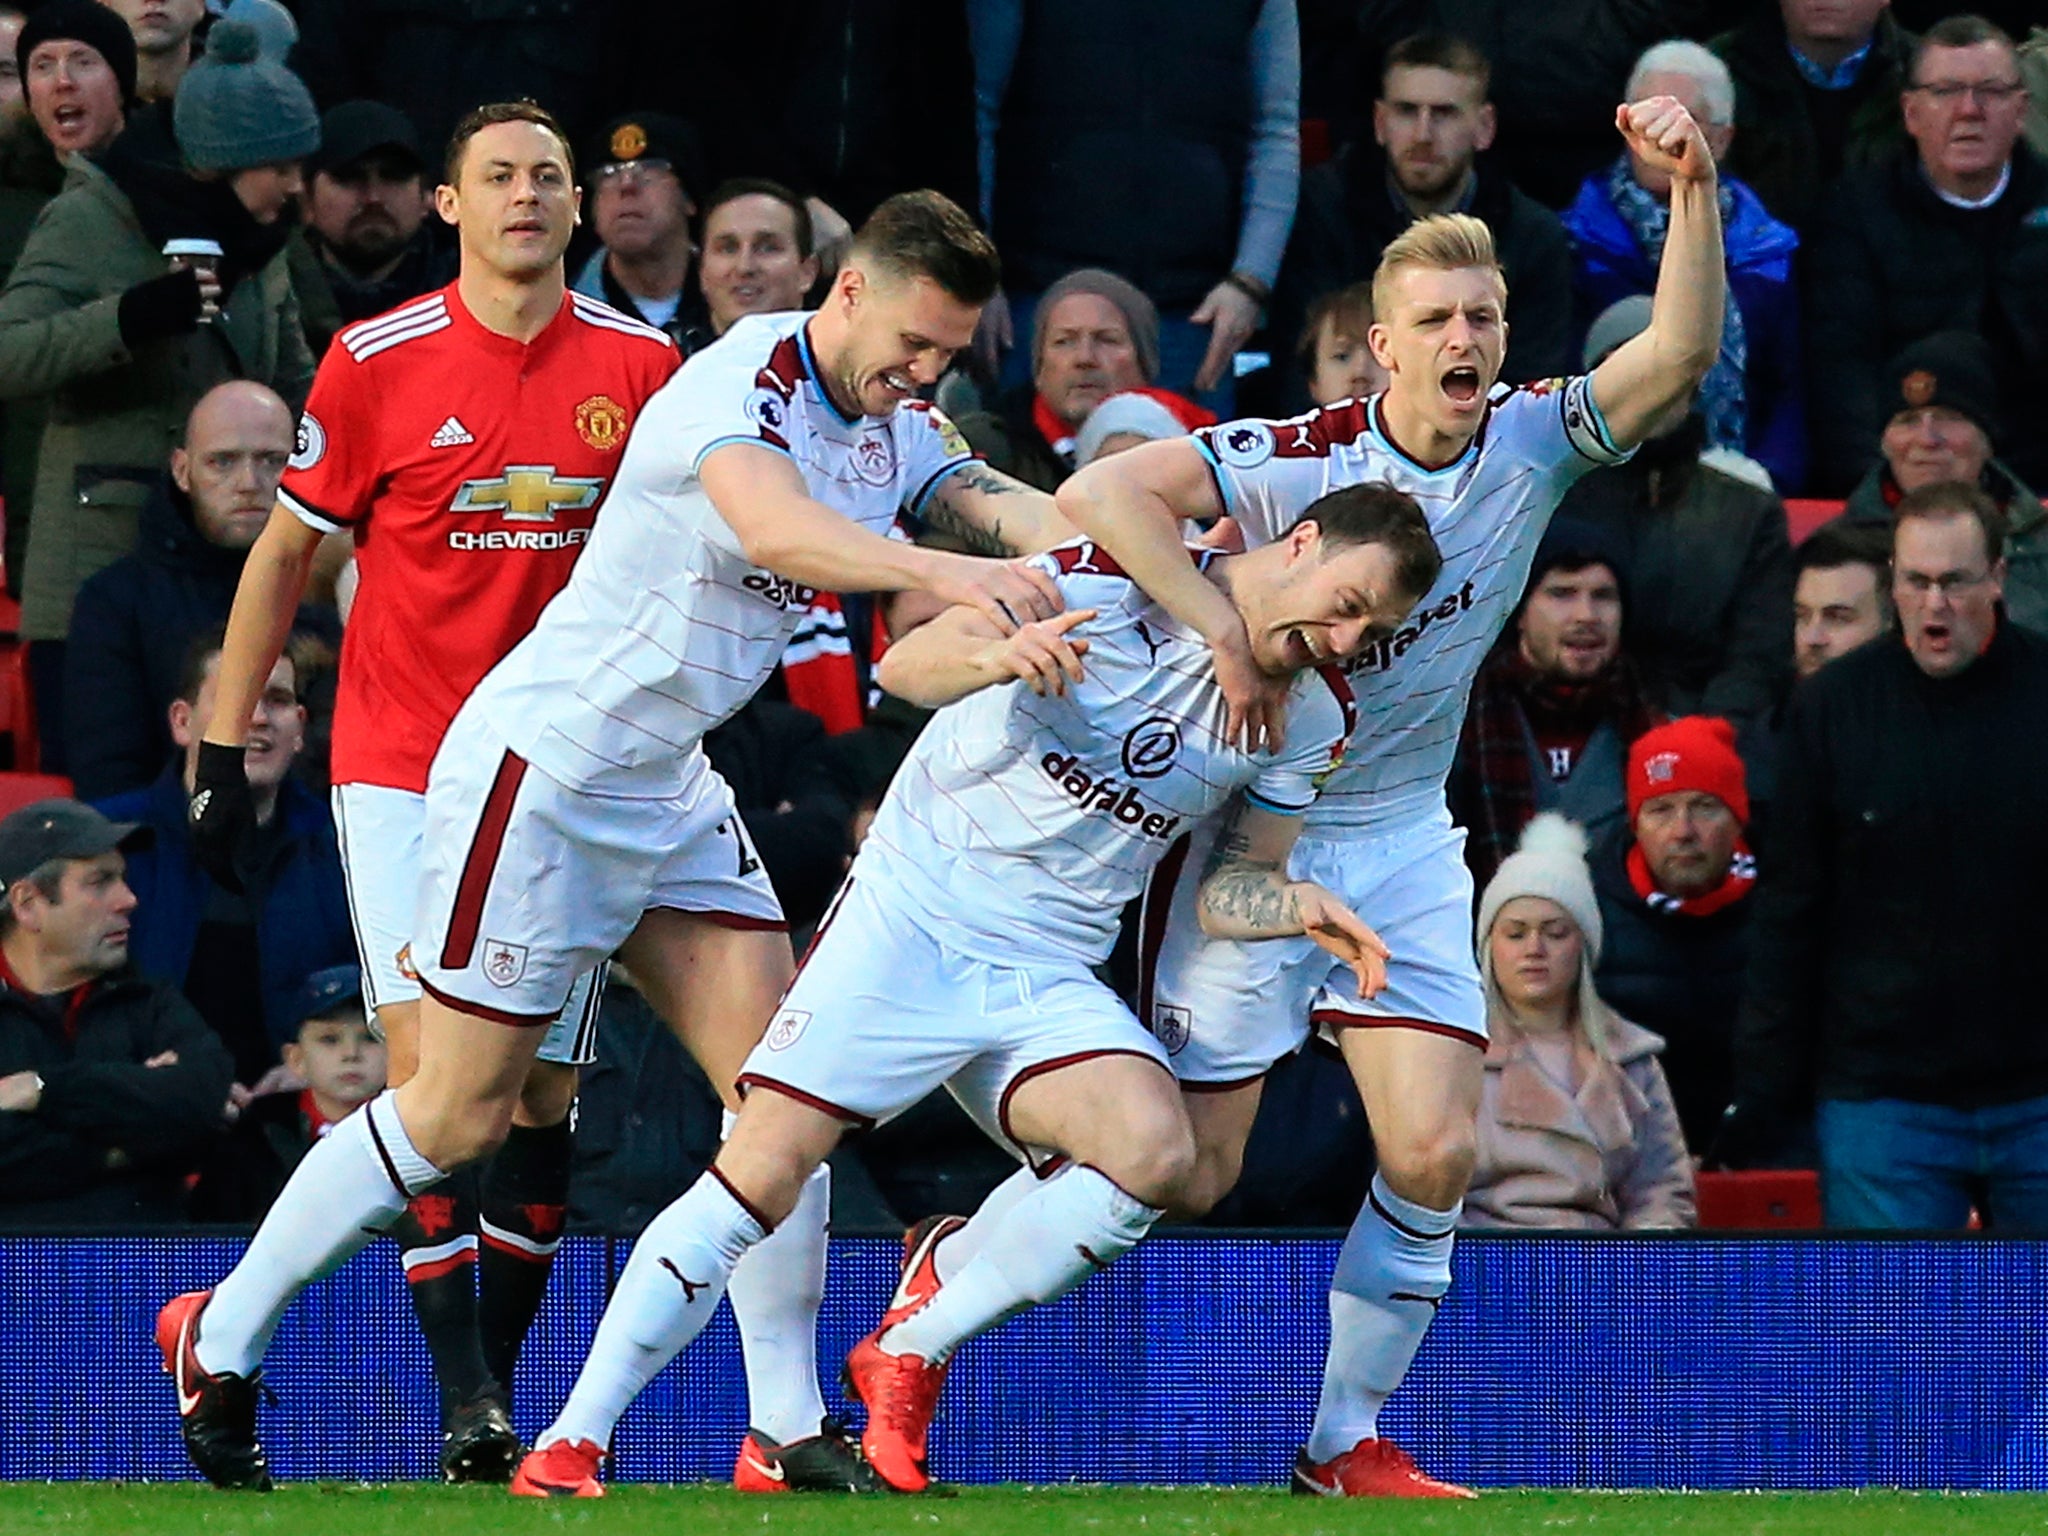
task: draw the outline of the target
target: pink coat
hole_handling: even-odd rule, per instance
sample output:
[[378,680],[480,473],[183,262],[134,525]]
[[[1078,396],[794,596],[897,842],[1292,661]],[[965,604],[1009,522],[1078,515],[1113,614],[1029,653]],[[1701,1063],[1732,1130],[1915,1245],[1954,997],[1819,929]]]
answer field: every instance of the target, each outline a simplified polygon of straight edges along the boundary
[[1486,1056],[1477,1141],[1477,1165],[1463,1213],[1465,1226],[1579,1230],[1690,1228],[1697,1222],[1693,1168],[1658,1055],[1665,1043],[1660,1037],[1608,1012],[1606,1026],[1614,1060],[1597,1062],[1573,1100],[1533,1061],[1520,1035],[1498,1028]]

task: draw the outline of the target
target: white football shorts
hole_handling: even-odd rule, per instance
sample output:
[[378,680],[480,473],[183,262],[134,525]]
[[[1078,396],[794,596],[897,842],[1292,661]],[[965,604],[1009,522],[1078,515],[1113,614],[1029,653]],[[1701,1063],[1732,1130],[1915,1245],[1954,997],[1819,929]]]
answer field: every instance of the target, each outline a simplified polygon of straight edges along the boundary
[[1146,896],[1140,931],[1140,1008],[1186,1089],[1222,1090],[1255,1081],[1307,1040],[1312,1029],[1401,1027],[1466,1039],[1483,1050],[1487,1037],[1485,1010],[1473,949],[1473,883],[1463,857],[1465,833],[1441,813],[1424,821],[1339,841],[1302,837],[1291,854],[1289,875],[1323,885],[1346,901],[1389,947],[1388,985],[1373,1000],[1360,999],[1352,969],[1305,937],[1252,941],[1212,940],[1202,935],[1195,912],[1195,895],[1216,822],[1196,834],[1184,859],[1163,865]]
[[649,910],[677,909],[740,928],[784,931],[787,923],[726,785],[698,747],[685,764],[682,791],[669,798],[599,796],[567,787],[514,754],[480,716],[459,714],[436,757],[426,797],[418,907],[412,927],[412,962],[425,990],[466,1011],[509,1024],[539,1026],[563,1012],[579,977],[605,963]]
[[738,1081],[742,1090],[770,1087],[863,1129],[905,1112],[936,1088],[945,1085],[991,1137],[1036,1165],[1044,1163],[1047,1150],[1027,1147],[1013,1135],[1005,1111],[1017,1087],[1037,1075],[1106,1055],[1134,1055],[1167,1067],[1164,1053],[1122,1002],[1078,960],[1063,965],[1036,958],[1019,969],[971,959],[947,948],[917,916],[892,905],[856,875],[843,886],[761,1042],[748,1057]]

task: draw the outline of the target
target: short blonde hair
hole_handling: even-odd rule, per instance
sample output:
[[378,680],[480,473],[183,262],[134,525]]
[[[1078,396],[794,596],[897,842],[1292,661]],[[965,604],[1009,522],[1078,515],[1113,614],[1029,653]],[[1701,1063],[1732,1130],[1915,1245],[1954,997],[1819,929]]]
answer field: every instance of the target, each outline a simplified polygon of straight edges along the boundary
[[1444,272],[1478,267],[1493,271],[1505,299],[1506,284],[1491,231],[1481,219],[1465,213],[1429,215],[1415,221],[1384,248],[1372,281],[1372,306],[1374,315],[1383,322],[1393,311],[1391,283],[1400,270],[1416,267]]

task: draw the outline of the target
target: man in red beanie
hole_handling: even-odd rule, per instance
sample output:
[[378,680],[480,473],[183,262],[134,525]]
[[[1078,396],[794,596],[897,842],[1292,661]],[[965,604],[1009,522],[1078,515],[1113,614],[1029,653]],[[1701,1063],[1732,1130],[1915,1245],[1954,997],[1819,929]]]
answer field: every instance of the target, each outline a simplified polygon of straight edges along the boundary
[[1600,994],[1617,1012],[1666,1038],[1664,1062],[1688,1144],[1698,1153],[1710,1143],[1728,1101],[1732,1032],[1739,1002],[1756,865],[1743,838],[1750,811],[1743,763],[1735,750],[1735,728],[1723,719],[1692,716],[1649,730],[1632,743],[1626,773],[1627,824],[1602,840],[1594,855],[1595,885],[1606,935],[1595,981]]

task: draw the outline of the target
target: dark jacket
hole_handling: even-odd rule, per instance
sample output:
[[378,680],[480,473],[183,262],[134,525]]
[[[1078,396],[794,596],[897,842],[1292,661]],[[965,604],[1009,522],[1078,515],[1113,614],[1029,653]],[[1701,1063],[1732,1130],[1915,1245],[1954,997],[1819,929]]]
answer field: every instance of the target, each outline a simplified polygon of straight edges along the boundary
[[[1801,367],[1799,300],[1793,264],[1799,236],[1768,214],[1754,193],[1739,181],[1728,177],[1723,183],[1732,198],[1732,215],[1723,229],[1730,297],[1739,310],[1748,353],[1742,382],[1748,427],[1742,450],[1765,466],[1781,493],[1796,493],[1806,472],[1805,381]],[[1658,271],[1611,200],[1604,171],[1587,180],[1562,222],[1575,247],[1574,283],[1577,306],[1574,346],[1582,350],[1585,333],[1602,311],[1625,297],[1654,294]]]
[[577,272],[571,285],[575,291],[599,300],[629,316],[639,318],[667,334],[685,359],[703,349],[715,340],[700,284],[694,280],[694,270],[686,280],[679,306],[667,322],[659,324],[642,312],[635,300],[617,280],[609,266],[607,249],[598,246]]
[[[259,906],[256,926],[265,1021],[275,1048],[294,1037],[293,996],[315,970],[357,961],[335,831],[327,806],[289,778],[280,789],[277,811],[281,823],[269,862],[251,887]],[[189,837],[181,764],[173,764],[148,788],[102,801],[98,807],[113,820],[145,822],[156,830],[153,845],[129,853],[127,881],[137,898],[129,949],[138,972],[178,987],[187,977],[212,887],[211,877],[197,863]]]
[[[1384,156],[1371,143],[1361,143],[1337,160],[1304,173],[1295,224],[1275,294],[1271,329],[1276,347],[1287,352],[1290,367],[1307,308],[1317,296],[1372,277],[1384,248],[1416,217],[1390,187]],[[1508,285],[1509,347],[1501,377],[1516,383],[1577,373],[1571,296],[1572,258],[1569,239],[1557,216],[1511,185],[1495,166],[1481,162],[1467,210],[1487,223],[1492,231]],[[1306,407],[1305,381],[1300,382],[1297,402]]]
[[[0,984],[0,1076],[33,1069],[45,1079],[41,1102],[33,1113],[0,1112],[0,1225],[15,1227],[83,1225],[108,1226],[179,1219],[182,1209],[181,1180],[221,1132],[232,1070],[227,1050],[175,988],[124,971],[91,983],[67,1003],[49,1001]],[[166,1051],[176,1052],[177,1064],[149,1069],[141,1064]]]
[[998,400],[995,409],[964,414],[956,425],[973,449],[993,467],[1029,485],[1045,491],[1055,491],[1073,472],[1073,467],[1061,457],[1045,439],[1034,421],[1035,383],[1027,379],[1007,390]]
[[1755,891],[1716,912],[1702,916],[1658,910],[1637,894],[1626,870],[1626,856],[1634,835],[1625,824],[1605,834],[1592,854],[1592,869],[1604,934],[1595,982],[1599,996],[1625,1018],[1650,1026],[1667,1041],[1662,1061],[1688,1145],[1699,1150],[1711,1145],[1730,1097],[1732,1043],[1757,899]]
[[[1629,463],[1594,470],[1576,483],[1560,503],[1558,517],[1599,525],[1626,555],[1629,598],[1628,638],[1652,702],[1672,716],[1696,713],[1724,716],[1740,725],[1767,712],[1790,677],[1793,562],[1782,504],[1770,493],[1698,462],[1699,429],[1695,423],[1676,436],[1647,443]],[[1617,1002],[1619,1011],[1661,1034],[1662,1027]]]
[[1954,677],[1937,680],[1923,674],[1898,636],[1883,638],[1831,663],[1794,693],[1780,747],[1775,801],[1757,908],[1737,1050],[1737,1095],[1746,1104],[1796,1109],[1811,1095],[1857,1101],[1885,1097],[1971,1108],[2048,1094],[2048,1014],[2038,977],[2041,936],[2048,927],[2048,798],[2048,729],[2048,637],[2003,622],[1984,656]]
[[1736,131],[1723,171],[1750,185],[1775,217],[1803,232],[1811,222],[1822,197],[1846,169],[1881,159],[1905,139],[1899,102],[1912,38],[1888,15],[1879,15],[1872,50],[1855,83],[1840,93],[1818,91],[1805,82],[1791,56],[1779,6],[1756,5],[1753,20],[1716,38],[1711,46],[1728,66],[1736,88]]
[[1911,145],[1883,165],[1852,174],[1837,189],[1812,236],[1809,267],[1810,418],[1816,491],[1845,495],[1877,459],[1891,388],[1887,364],[1905,345],[1945,329],[1975,330],[1989,343],[1998,372],[2004,415],[2016,427],[2007,456],[2017,474],[2032,484],[2048,483],[2048,435],[2037,428],[2048,416],[2048,164],[2019,144],[2008,190],[1986,210],[1964,210],[1944,203],[1929,184]]
[[349,324],[376,316],[447,285],[457,277],[458,255],[438,218],[430,216],[398,259],[397,265],[381,278],[359,279],[325,257],[320,235],[309,228],[286,246],[292,281],[308,346],[314,358],[321,357],[337,332]]
[[[0,121],[0,286],[7,280],[42,209],[62,187],[66,171],[31,118],[24,115]],[[45,400],[25,396],[0,404],[0,501],[7,510],[4,554],[11,587],[18,593],[25,562],[27,535],[36,479],[37,454],[48,411]]]
[[1036,293],[1078,267],[1102,266],[1128,276],[1164,310],[1191,308],[1229,270],[1236,254],[1251,127],[1250,42],[1261,0],[1212,0],[1194,7],[1171,0],[1035,0],[1029,5],[997,128],[993,224],[1007,288]]
[[[177,694],[184,656],[193,639],[228,618],[246,554],[206,542],[193,523],[190,501],[165,475],[142,510],[136,550],[88,578],[77,595],[73,633],[66,654],[68,696],[78,703],[66,712],[66,765],[80,799],[93,800],[143,787],[155,780],[173,751],[166,715]],[[331,639],[339,639],[332,609],[301,608],[298,627]]]

